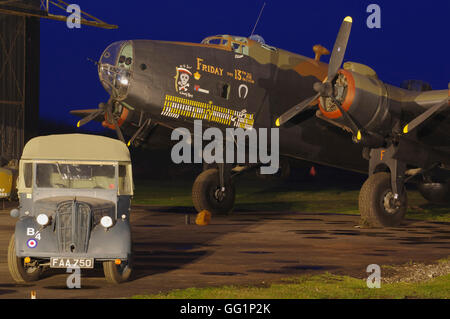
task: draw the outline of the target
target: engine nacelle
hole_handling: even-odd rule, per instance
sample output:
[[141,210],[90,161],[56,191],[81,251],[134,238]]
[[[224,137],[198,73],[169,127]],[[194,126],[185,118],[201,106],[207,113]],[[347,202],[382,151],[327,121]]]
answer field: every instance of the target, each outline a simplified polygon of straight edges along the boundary
[[450,201],[450,185],[448,181],[445,183],[428,183],[424,182],[417,185],[419,191],[423,197],[427,200],[432,203],[440,204],[449,203]]
[[[341,69],[337,77],[333,82],[333,93],[335,98],[342,103],[342,108],[346,111],[367,131],[374,131],[382,135],[389,133],[392,126],[392,115],[386,87],[375,75],[365,75],[352,71]],[[343,117],[337,106],[330,97],[325,98],[321,97],[319,100],[319,108],[322,114],[329,119],[342,125],[348,126],[348,122]]]
[[[117,117],[116,120],[119,127],[122,127],[123,123],[131,122],[132,118],[132,116],[134,112],[130,111],[126,108],[117,103],[113,112],[113,116]],[[102,122],[102,126],[111,129],[111,130],[115,130],[115,126],[112,121],[112,120],[108,118],[108,113],[107,115],[106,111],[104,116],[105,120]]]
[[[116,102],[113,112],[113,116],[115,116],[118,125],[122,131],[125,135],[132,136],[140,126],[143,123],[148,119],[148,115],[144,113],[135,111],[127,108]],[[107,113],[105,113],[105,119],[102,123],[102,126],[110,129],[115,131],[115,127],[111,120],[108,117]]]

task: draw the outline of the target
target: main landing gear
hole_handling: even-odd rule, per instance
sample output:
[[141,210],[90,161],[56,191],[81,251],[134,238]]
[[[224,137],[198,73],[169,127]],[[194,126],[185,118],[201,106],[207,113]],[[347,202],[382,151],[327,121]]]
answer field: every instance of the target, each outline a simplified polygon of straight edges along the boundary
[[365,149],[363,155],[369,162],[369,177],[361,189],[359,199],[359,208],[363,224],[370,226],[379,226],[390,227],[400,225],[406,213],[407,207],[407,197],[405,183],[409,181],[417,183],[420,192],[424,198],[434,203],[448,203],[450,199],[450,177],[439,168],[443,164],[449,165],[446,153],[435,151],[416,141],[404,137],[384,148]]
[[361,221],[363,225],[377,227],[391,227],[400,225],[407,211],[407,197],[405,185],[405,180],[406,164],[394,159],[395,147],[392,146],[386,149],[373,149],[370,151],[369,168],[369,177],[363,185],[360,191],[359,198],[359,209],[361,216]]
[[224,164],[217,164],[218,168],[207,168],[197,177],[193,185],[192,192],[192,198],[195,209],[199,212],[206,210],[213,214],[227,214],[233,210],[235,199],[235,187],[231,175],[231,166]]
[[404,188],[400,195],[393,192],[391,184],[391,177],[389,173],[385,172],[379,172],[370,176],[362,186],[359,197],[359,208],[361,215],[363,225],[374,226],[396,226],[401,223],[406,213],[407,207],[407,198],[406,191]]

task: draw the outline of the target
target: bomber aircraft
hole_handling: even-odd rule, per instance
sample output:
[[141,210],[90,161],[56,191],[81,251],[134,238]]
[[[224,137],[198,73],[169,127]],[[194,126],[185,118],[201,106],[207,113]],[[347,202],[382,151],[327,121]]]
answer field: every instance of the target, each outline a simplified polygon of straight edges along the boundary
[[[131,40],[116,42],[106,48],[97,64],[100,81],[111,97],[107,103],[100,103],[98,109],[70,111],[83,118],[77,123],[78,128],[92,120],[102,121],[104,126],[116,130],[119,138],[125,142],[124,135],[131,137],[126,144],[135,145],[148,140],[154,127],[160,125],[173,129],[180,127],[193,127],[196,120],[202,120],[203,127],[216,127],[224,131],[228,128],[241,128],[246,131],[279,127],[279,150],[281,156],[303,160],[368,174],[368,178],[360,190],[359,207],[363,223],[375,226],[394,226],[400,224],[406,213],[407,205],[406,182],[416,182],[423,196],[430,201],[441,202],[449,200],[450,141],[449,90],[431,90],[425,85],[414,86],[415,82],[409,82],[409,87],[402,88],[383,83],[371,67],[354,62],[343,62],[353,18],[347,16],[342,23],[328,65],[319,59],[330,52],[320,45],[314,45],[315,58],[310,58],[270,46],[259,36],[244,37],[227,35],[209,36],[200,43],[171,42],[147,40]],[[204,166],[204,170],[195,180],[192,190],[193,203],[197,211],[207,210],[213,213],[226,213],[232,210],[235,199],[234,181],[237,175],[259,165],[219,162]]]

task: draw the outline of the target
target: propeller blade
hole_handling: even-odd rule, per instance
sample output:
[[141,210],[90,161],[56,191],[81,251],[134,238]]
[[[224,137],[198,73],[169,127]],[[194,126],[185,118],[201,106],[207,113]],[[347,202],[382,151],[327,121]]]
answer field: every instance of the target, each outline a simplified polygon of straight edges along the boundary
[[118,124],[115,118],[112,113],[111,108],[111,104],[109,104],[107,108],[106,106],[106,110],[108,118],[112,121],[115,128],[117,134],[119,138],[123,143],[127,144],[122,133]]
[[351,127],[353,135],[355,136],[356,135],[360,136],[362,129],[360,125],[356,122],[350,114],[343,109],[341,103],[333,96],[330,97],[337,106],[342,115]]
[[305,100],[291,108],[280,116],[276,121],[276,126],[280,126],[283,125],[290,120],[290,119],[299,114],[308,108],[312,102],[318,99],[320,95],[320,93],[318,93],[312,97]]
[[419,126],[428,119],[435,114],[440,111],[442,107],[448,104],[448,99],[446,99],[436,104],[420,115],[414,119],[403,128],[403,133],[406,134],[412,131],[417,127]]
[[71,111],[70,113],[74,115],[80,114],[82,112],[87,113],[85,112],[90,112],[90,114],[86,116],[79,121],[77,123],[77,127],[80,127],[86,124],[94,119],[99,116],[103,114],[104,111],[101,109],[97,109],[93,110],[87,110]]
[[94,108],[96,109],[84,109],[70,110],[69,112],[70,114],[78,116],[83,117],[87,115],[89,115],[94,112],[97,112],[98,110],[98,108]]
[[153,120],[149,119],[145,121],[144,124],[139,127],[139,128],[132,137],[127,144],[128,147],[133,143],[135,139],[139,136],[144,129],[151,124],[152,121]]
[[352,25],[352,18],[349,16],[347,16],[342,23],[334,46],[332,52],[329,63],[328,70],[328,74],[327,81],[330,82],[334,79],[338,72],[338,71],[342,64],[347,46],[348,41]]

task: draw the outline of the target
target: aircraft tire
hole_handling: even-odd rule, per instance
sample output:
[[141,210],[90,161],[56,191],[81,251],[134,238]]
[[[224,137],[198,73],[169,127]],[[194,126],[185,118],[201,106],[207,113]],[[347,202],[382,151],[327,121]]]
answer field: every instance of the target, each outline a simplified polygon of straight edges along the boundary
[[193,185],[192,192],[192,198],[195,209],[199,212],[206,210],[213,214],[227,214],[233,210],[235,199],[235,189],[234,184],[231,179],[225,181],[225,195],[221,200],[216,197],[217,193],[220,188],[219,174],[218,169],[208,169],[199,174]]
[[421,195],[428,201],[432,203],[439,204],[445,204],[450,202],[450,184],[448,180],[446,183],[422,183],[418,184],[418,189]]
[[407,198],[406,189],[403,190],[400,202],[400,206],[397,207],[392,204],[393,195],[391,187],[391,178],[389,173],[383,172],[379,172],[369,177],[363,185],[360,191],[359,198],[359,209],[361,216],[362,224],[371,227],[389,227],[398,226],[403,220],[407,210]]
[[8,267],[10,274],[14,281],[18,283],[23,283],[36,281],[40,278],[42,271],[42,267],[32,267],[34,268],[24,266],[24,258],[16,257],[15,240],[15,235],[13,234],[10,239],[8,247],[8,257],[7,259],[8,263]]
[[107,261],[103,262],[103,269],[105,277],[106,280],[110,283],[115,284],[119,284],[127,281],[130,279],[132,272],[132,264],[131,262],[125,263],[120,264],[122,265],[117,265],[116,266],[115,261]]

